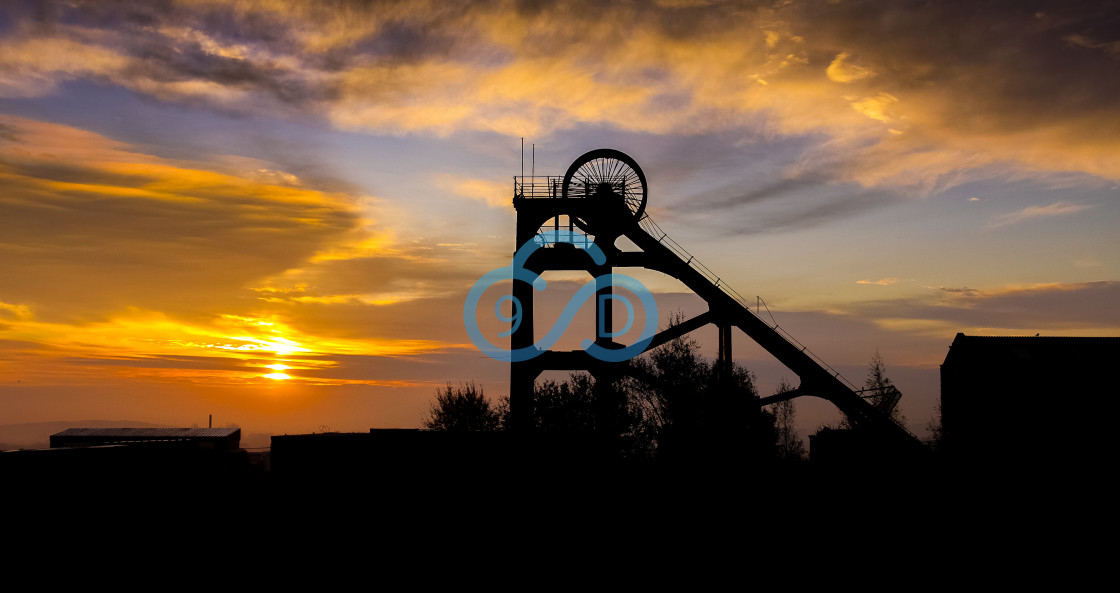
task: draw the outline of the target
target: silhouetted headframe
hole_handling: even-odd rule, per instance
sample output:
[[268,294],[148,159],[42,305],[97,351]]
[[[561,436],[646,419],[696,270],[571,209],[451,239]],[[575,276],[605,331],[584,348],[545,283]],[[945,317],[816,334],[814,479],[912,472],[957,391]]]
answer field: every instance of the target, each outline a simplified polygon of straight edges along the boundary
[[[646,213],[647,187],[645,174],[632,157],[614,149],[598,149],[586,153],[574,161],[563,176],[515,176],[513,204],[517,212],[515,251],[534,241],[542,244],[523,263],[524,268],[536,274],[560,270],[585,270],[596,279],[612,273],[615,268],[646,268],[676,278],[707,303],[709,310],[653,335],[647,349],[654,348],[708,324],[715,324],[719,332],[718,368],[722,377],[730,377],[732,366],[732,327],[738,328],[798,376],[801,382],[794,391],[752,401],[756,407],[806,395],[823,398],[837,406],[855,427],[877,435],[902,450],[925,451],[920,442],[842,380],[835,371],[809,354],[806,348],[751,312],[744,299],[661,230]],[[536,378],[548,370],[587,370],[597,381],[626,375],[645,380],[629,361],[607,362],[581,350],[563,351],[548,350],[533,358],[511,362],[510,421],[513,431],[527,431],[532,421],[528,407]],[[512,295],[520,304],[521,323],[511,333],[511,350],[532,347],[535,342],[533,311],[534,287],[526,281],[513,281]],[[597,285],[595,320],[612,319],[611,302],[611,284]],[[579,249],[578,241],[594,242],[606,257],[600,264]],[[623,348],[597,330],[595,344],[608,349]],[[624,236],[640,250],[626,252],[615,245]],[[559,240],[566,228],[572,241]],[[604,426],[610,426],[610,418],[603,418]]]

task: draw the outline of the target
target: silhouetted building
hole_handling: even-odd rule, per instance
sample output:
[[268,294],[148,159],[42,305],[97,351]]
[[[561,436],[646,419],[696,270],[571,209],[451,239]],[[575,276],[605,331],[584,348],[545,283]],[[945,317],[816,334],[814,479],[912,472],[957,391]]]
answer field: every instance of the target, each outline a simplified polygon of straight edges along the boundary
[[75,447],[85,447],[159,441],[174,441],[192,443],[199,449],[221,451],[232,451],[240,448],[241,428],[135,428],[124,427],[120,428],[70,428],[50,436],[50,448]]
[[1004,464],[1065,466],[1101,459],[1110,443],[1107,437],[1114,425],[1111,401],[1120,393],[1114,368],[1120,356],[1120,337],[994,337],[968,336],[958,332],[941,367],[943,450],[954,459],[977,465],[999,466]]
[[50,436],[51,449],[13,451],[0,453],[0,474],[10,478],[34,478],[50,483],[55,481],[96,480],[98,484],[105,485],[111,480],[118,485],[148,482],[154,478],[170,479],[245,476],[259,470],[252,467],[245,451],[240,448],[240,428],[71,428]]

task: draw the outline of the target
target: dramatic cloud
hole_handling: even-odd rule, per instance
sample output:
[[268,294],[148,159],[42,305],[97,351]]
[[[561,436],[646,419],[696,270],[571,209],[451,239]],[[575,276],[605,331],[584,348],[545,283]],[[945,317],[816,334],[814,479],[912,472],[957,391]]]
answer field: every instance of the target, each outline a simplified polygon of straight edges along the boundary
[[1042,6],[855,2],[831,3],[564,3],[557,6],[491,1],[452,7],[426,2],[344,2],[321,6],[279,0],[275,2],[178,2],[153,6],[136,2],[58,3],[38,11],[52,17],[37,23],[19,13],[0,53],[0,81],[8,96],[34,96],[54,91],[61,82],[78,79],[107,81],[166,100],[199,101],[231,111],[319,114],[346,128],[383,132],[492,130],[513,136],[544,135],[585,123],[656,133],[696,133],[749,125],[760,115],[780,134],[824,133],[833,139],[805,157],[813,162],[836,163],[839,180],[928,191],[941,176],[992,164],[1041,172],[1075,170],[1120,180],[1120,124],[1111,114],[1120,79],[1111,30],[1101,24],[1106,4],[1078,3]]

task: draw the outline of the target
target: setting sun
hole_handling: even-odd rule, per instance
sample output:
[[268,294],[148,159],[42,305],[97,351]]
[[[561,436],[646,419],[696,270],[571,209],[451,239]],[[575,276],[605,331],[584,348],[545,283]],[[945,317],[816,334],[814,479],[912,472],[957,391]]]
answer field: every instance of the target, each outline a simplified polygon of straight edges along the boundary
[[290,366],[278,363],[276,364],[265,365],[265,368],[271,369],[277,372],[263,375],[263,377],[278,381],[292,378],[291,376],[283,372],[281,372],[292,368]]

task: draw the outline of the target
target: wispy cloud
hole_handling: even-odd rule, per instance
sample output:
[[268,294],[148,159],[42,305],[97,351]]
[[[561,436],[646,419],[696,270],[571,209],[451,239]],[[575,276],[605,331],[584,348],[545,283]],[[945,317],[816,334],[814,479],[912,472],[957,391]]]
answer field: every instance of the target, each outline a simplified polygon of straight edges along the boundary
[[442,188],[455,194],[461,196],[479,201],[490,207],[509,207],[511,202],[512,188],[509,183],[501,183],[492,180],[469,178],[445,174],[441,174],[437,180],[437,184]]
[[982,294],[981,291],[967,287],[941,287],[937,289],[944,293],[964,295],[966,296]]
[[899,280],[896,278],[890,277],[888,278],[884,278],[877,280],[860,280],[856,281],[857,284],[872,285],[886,286],[894,284]]
[[957,331],[969,332],[986,328],[1002,328],[1011,333],[1032,335],[1041,331],[1057,335],[1116,335],[1120,330],[1120,282],[1102,281],[1073,283],[1048,283],[996,286],[984,289],[940,287],[935,293],[908,298],[865,302],[849,306],[847,310],[850,314],[874,320],[882,326],[902,331],[909,331],[924,328],[950,335]]
[[1049,218],[1071,214],[1088,209],[1090,205],[1069,203],[1061,201],[1045,206],[1030,206],[1018,211],[998,216],[987,224],[987,228],[997,228],[1039,218]]

